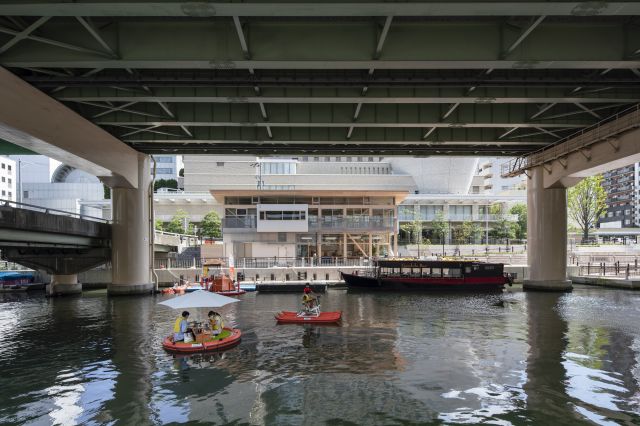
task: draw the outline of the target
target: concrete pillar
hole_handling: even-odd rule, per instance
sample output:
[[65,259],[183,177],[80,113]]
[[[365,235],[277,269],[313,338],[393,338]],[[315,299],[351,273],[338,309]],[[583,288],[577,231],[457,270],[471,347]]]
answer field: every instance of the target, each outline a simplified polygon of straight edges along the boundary
[[566,188],[544,188],[543,181],[544,168],[537,167],[531,170],[531,177],[528,181],[527,188],[528,228],[528,255],[529,279],[524,281],[524,289],[551,291],[568,291],[572,290],[571,281],[566,279],[567,261],[567,200]]
[[112,194],[113,204],[112,249],[112,282],[108,287],[108,294],[114,295],[146,294],[154,290],[150,272],[150,246],[149,184],[151,179],[148,156],[140,154],[138,164],[138,189],[122,188],[113,188]]
[[48,287],[48,296],[55,296],[62,295],[81,294],[82,292],[82,284],[78,282],[78,274],[53,274],[51,276],[50,283]]

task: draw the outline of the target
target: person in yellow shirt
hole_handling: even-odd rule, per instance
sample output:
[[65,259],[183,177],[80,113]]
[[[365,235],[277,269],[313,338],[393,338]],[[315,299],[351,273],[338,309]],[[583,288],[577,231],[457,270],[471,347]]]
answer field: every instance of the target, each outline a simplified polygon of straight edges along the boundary
[[188,311],[183,311],[181,315],[177,318],[174,324],[174,334],[173,338],[174,342],[185,341],[185,334],[190,333],[193,335],[192,329],[188,327],[188,319],[190,315]]
[[224,323],[222,318],[220,314],[214,311],[209,311],[208,315],[209,321],[209,325],[213,336],[216,336],[220,334],[224,328]]

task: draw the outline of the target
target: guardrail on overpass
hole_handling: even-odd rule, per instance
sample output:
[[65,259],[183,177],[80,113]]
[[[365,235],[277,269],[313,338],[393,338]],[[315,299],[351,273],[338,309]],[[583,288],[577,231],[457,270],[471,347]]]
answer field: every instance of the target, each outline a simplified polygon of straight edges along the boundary
[[543,148],[530,154],[516,158],[501,165],[501,177],[513,177],[521,174],[529,169],[558,159],[586,148],[593,144],[613,138],[629,130],[640,127],[640,103],[615,114],[579,131],[559,140],[551,146]]
[[0,228],[19,230],[33,233],[62,234],[106,240],[111,238],[111,228],[110,221],[101,218],[73,213],[61,210],[46,208],[34,205],[6,200],[0,200]]

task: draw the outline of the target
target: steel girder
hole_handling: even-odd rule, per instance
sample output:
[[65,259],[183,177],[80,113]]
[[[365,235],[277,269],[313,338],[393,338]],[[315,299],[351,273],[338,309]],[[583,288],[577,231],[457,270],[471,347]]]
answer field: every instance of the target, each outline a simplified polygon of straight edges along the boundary
[[[431,69],[631,69],[640,68],[640,58],[633,54],[640,46],[640,28],[614,21],[588,21],[584,23],[544,22],[513,50],[508,48],[520,37],[522,30],[497,20],[488,20],[437,22],[394,21],[378,58],[374,60],[380,29],[378,23],[370,21],[259,21],[246,23],[243,28],[249,52],[245,55],[232,19],[171,21],[127,20],[103,23],[101,37],[106,45],[113,46],[115,58],[92,37],[78,38],[78,33],[86,30],[78,22],[57,18],[39,27],[39,37],[81,47],[75,50],[27,39],[0,55],[0,64],[9,67],[59,68],[186,69]],[[7,43],[15,35],[7,35]]]
[[142,152],[291,154],[310,153],[409,155],[519,155],[556,141],[640,99],[640,91],[635,80],[640,73],[640,30],[633,15],[640,15],[640,2],[456,2],[320,3],[300,1],[284,4],[272,3],[170,2],[42,1],[34,3],[0,0],[0,62]]
[[568,16],[613,16],[640,15],[640,4],[634,1],[600,2],[581,2],[564,1],[560,2],[520,1],[493,1],[453,2],[441,1],[395,2],[366,1],[354,2],[322,2],[317,0],[284,2],[258,1],[235,3],[216,1],[169,1],[159,2],[90,0],[86,1],[46,0],[35,3],[27,3],[17,0],[1,0],[0,5],[0,14],[19,16],[55,16],[176,17],[262,16],[267,17],[346,17],[395,16],[533,16],[547,15]]

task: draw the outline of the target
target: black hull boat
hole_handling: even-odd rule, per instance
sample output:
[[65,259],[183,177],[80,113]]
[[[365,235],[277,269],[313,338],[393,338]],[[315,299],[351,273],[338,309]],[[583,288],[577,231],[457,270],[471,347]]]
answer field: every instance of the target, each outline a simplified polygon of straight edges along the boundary
[[381,260],[374,263],[374,267],[367,271],[351,273],[340,272],[349,289],[392,291],[436,291],[493,292],[502,291],[505,284],[511,284],[511,278],[503,272],[503,264],[497,264],[478,262],[452,261],[387,260]]

